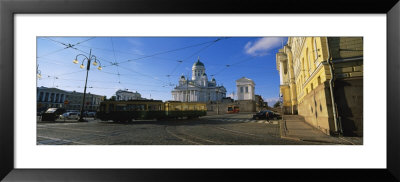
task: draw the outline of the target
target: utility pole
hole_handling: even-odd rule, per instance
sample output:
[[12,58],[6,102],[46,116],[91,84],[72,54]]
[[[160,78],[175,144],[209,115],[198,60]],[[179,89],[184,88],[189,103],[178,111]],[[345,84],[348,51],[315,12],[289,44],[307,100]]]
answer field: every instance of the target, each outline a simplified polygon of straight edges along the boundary
[[218,96],[219,92],[219,88],[217,88],[216,95],[217,109],[217,115],[219,115],[219,101]]
[[186,102],[190,102],[188,100],[188,89],[189,81],[187,77],[186,83],[186,87],[187,85],[186,90]]
[[86,55],[82,54],[78,54],[74,60],[73,59],[73,63],[77,64],[78,62],[78,58],[79,56],[83,56],[84,58],[80,66],[82,69],[85,67],[83,64],[86,59],[87,63],[87,68],[85,84],[83,96],[81,108],[80,112],[80,116],[79,121],[81,122],[85,121],[83,118],[83,114],[85,103],[86,91],[87,85],[88,75],[90,68],[91,60],[94,60],[93,65],[96,66],[99,62],[100,64],[100,66],[97,68],[100,70],[102,69],[101,65],[100,61],[97,60],[96,56],[92,55],[91,52],[91,48],[90,50],[88,58]]
[[186,81],[186,102],[189,102],[189,88],[188,90],[189,84],[189,74],[187,74],[186,77],[187,78]]
[[83,114],[84,110],[85,100],[87,85],[88,73],[90,69],[91,55],[91,49],[89,55],[89,56],[87,60],[87,70],[85,84],[82,103],[80,114],[80,118],[79,121],[81,122],[86,121],[83,118]]

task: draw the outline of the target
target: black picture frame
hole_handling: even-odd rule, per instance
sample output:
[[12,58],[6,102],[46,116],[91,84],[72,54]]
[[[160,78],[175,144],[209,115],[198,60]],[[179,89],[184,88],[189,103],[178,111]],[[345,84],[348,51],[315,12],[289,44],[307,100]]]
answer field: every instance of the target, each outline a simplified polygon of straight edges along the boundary
[[[109,0],[26,0],[0,0],[0,103],[0,179],[7,181],[217,181],[231,179],[236,179],[248,181],[265,180],[290,181],[361,181],[365,180],[380,181],[400,181],[400,153],[399,148],[400,144],[399,103],[399,80],[400,76],[399,67],[400,42],[399,31],[400,4],[398,0],[378,1],[343,0],[318,1],[316,0],[296,1],[226,0],[215,1],[209,0],[194,0],[190,1],[178,0],[163,1],[159,0],[121,0],[117,1]],[[387,169],[381,169],[95,169],[14,169],[14,162],[14,66],[14,14],[31,14],[33,13],[66,13],[70,14],[83,13],[175,13],[237,13],[241,14],[252,13],[353,13],[378,13],[387,15]]]

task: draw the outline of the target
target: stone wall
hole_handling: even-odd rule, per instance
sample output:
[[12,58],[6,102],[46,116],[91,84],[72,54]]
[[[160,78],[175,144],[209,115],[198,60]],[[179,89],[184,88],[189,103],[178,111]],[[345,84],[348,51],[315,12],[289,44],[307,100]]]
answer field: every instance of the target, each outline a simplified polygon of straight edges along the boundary
[[331,52],[331,55],[333,59],[339,59],[343,58],[356,57],[363,56],[363,37],[328,37],[329,43],[329,48]]
[[344,135],[349,136],[363,136],[363,80],[361,76],[357,78],[352,78],[340,79],[336,80],[335,85],[334,94],[338,112],[341,122],[343,130]]
[[241,101],[237,101],[230,103],[218,103],[220,104],[213,103],[209,103],[205,106],[207,106],[207,114],[210,115],[217,114],[217,112],[220,114],[226,114],[228,109],[228,106],[232,105],[236,105],[239,106],[239,112],[256,112],[256,102],[252,100],[239,100]]
[[335,129],[334,121],[333,119],[331,99],[330,97],[329,82],[324,82],[324,84],[321,84],[314,89],[307,95],[306,95],[302,101],[298,106],[298,114],[304,117],[306,122],[325,133],[329,135],[333,133]]
[[[338,124],[342,126],[343,134],[346,136],[363,136],[363,80],[361,76],[357,78],[353,78],[339,79],[335,81],[334,91],[335,101],[337,106],[338,120],[337,119]],[[306,122],[327,134],[334,134],[335,128],[333,117],[332,104],[330,96],[329,82],[328,81],[320,85],[310,92],[299,105],[298,108],[299,115],[303,116]]]

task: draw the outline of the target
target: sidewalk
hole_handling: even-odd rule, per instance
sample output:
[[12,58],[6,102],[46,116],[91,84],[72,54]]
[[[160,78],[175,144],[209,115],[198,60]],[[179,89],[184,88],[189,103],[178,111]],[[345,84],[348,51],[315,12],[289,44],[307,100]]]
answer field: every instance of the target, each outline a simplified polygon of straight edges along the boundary
[[363,141],[363,137],[335,137],[327,135],[321,131],[317,129],[306,123],[303,117],[298,115],[283,115],[283,119],[280,123],[281,138],[296,140],[325,143],[327,144],[350,145],[362,145]]

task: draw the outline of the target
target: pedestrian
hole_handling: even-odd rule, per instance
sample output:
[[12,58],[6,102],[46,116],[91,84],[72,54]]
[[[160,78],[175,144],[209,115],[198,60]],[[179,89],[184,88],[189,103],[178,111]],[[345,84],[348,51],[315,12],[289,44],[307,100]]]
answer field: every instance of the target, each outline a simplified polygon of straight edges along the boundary
[[269,123],[269,113],[270,112],[266,111],[266,118]]

